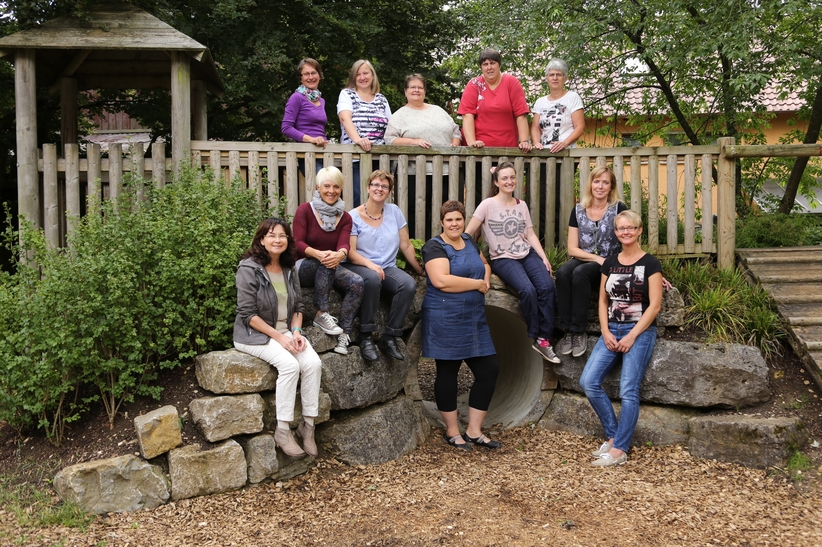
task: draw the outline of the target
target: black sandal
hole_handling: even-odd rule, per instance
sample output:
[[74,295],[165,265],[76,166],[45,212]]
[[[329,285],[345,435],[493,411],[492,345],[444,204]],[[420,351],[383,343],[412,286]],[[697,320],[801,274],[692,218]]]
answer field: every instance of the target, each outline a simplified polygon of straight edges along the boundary
[[473,446],[468,442],[460,443],[456,443],[456,440],[463,437],[459,435],[452,437],[448,437],[446,433],[443,436],[444,439],[449,445],[462,450],[471,451]]
[[498,441],[492,440],[483,434],[476,438],[471,438],[467,433],[463,435],[464,440],[475,445],[482,446],[491,449],[495,449],[500,447],[501,443]]

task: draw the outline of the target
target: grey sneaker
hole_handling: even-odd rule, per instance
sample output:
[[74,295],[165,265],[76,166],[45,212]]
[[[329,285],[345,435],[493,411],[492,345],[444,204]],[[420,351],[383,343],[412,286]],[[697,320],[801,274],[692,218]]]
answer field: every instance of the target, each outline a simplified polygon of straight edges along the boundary
[[620,457],[615,458],[606,452],[591,464],[592,466],[603,467],[607,467],[619,465],[624,465],[627,461],[627,453],[623,453]]
[[599,449],[591,452],[592,457],[596,458],[600,458],[604,454],[608,453],[612,447],[612,443],[606,440]]
[[347,348],[350,343],[350,336],[344,333],[338,336],[337,345],[333,349],[333,351],[339,354],[346,355],[349,353]]
[[557,347],[557,352],[563,355],[571,355],[573,348],[572,340],[573,334],[568,332],[560,341]]
[[532,349],[536,351],[546,360],[553,363],[558,364],[561,362],[554,352],[550,344],[546,339],[542,339],[537,341],[532,345]]
[[332,335],[338,335],[343,334],[343,329],[338,326],[335,318],[331,316],[328,312],[323,312],[322,314],[314,319],[313,324],[322,330],[327,334]]
[[572,336],[572,352],[573,357],[579,357],[585,354],[587,347],[588,338],[587,337],[587,333],[584,332],[579,334],[575,333]]

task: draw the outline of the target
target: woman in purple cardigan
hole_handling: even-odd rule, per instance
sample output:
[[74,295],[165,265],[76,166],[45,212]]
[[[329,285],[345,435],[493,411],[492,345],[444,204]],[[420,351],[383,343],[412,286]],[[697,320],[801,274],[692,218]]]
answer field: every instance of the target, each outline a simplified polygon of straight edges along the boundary
[[[298,72],[301,84],[286,103],[281,129],[283,135],[297,142],[306,143],[312,143],[320,147],[325,148],[327,141],[325,130],[327,119],[325,108],[325,101],[321,96],[318,86],[323,76],[320,64],[312,58],[306,58],[301,60],[298,66]],[[324,166],[321,157],[316,165],[318,171]],[[304,161],[300,161],[300,171],[304,173]]]

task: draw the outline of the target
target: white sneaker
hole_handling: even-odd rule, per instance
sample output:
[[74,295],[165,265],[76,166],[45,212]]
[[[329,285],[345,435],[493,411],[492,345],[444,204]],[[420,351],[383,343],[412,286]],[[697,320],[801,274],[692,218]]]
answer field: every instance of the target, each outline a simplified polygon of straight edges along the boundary
[[344,333],[338,336],[337,345],[333,349],[333,351],[339,354],[346,355],[349,353],[347,348],[350,343],[350,336]]
[[322,330],[327,334],[332,335],[339,335],[343,333],[343,329],[338,326],[335,318],[331,316],[328,312],[323,312],[322,314],[314,319],[313,324]]
[[609,452],[613,445],[610,441],[605,441],[598,450],[591,452],[592,457],[596,458],[600,458],[604,454]]

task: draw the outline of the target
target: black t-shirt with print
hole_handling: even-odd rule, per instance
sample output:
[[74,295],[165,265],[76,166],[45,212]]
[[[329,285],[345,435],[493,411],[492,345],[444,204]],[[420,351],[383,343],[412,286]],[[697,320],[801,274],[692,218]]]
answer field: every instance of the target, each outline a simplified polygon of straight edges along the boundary
[[[658,259],[647,253],[631,265],[622,265],[618,259],[619,255],[614,255],[606,258],[600,270],[602,274],[608,276],[604,287],[609,297],[608,316],[609,322],[628,323],[636,323],[650,304],[648,290],[648,280],[654,273],[662,273],[661,265]],[[652,325],[657,324],[655,319]]]

